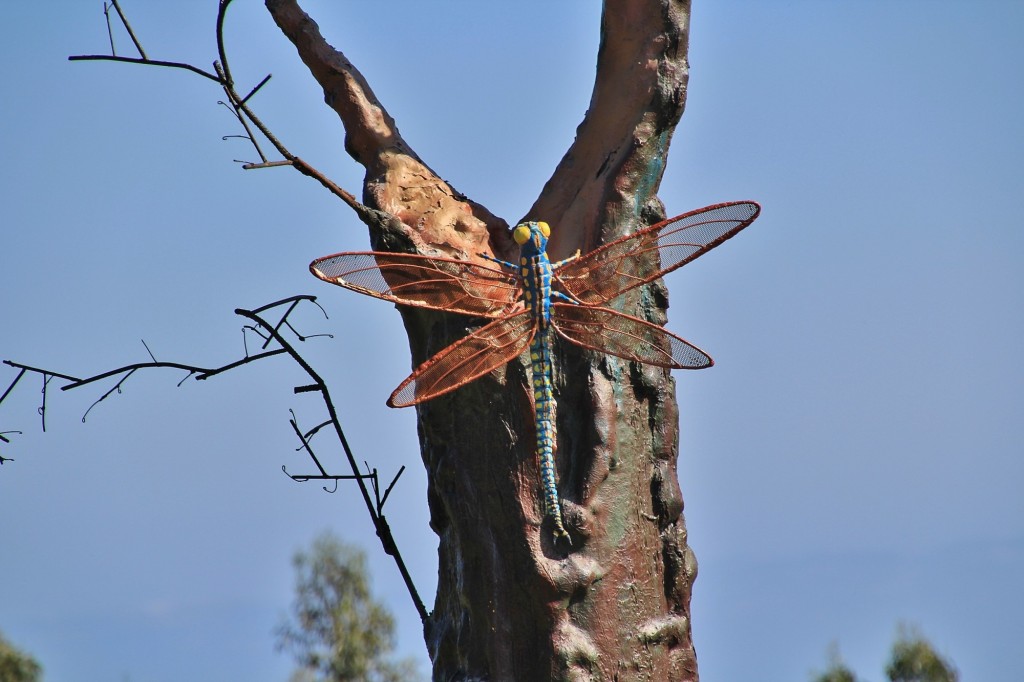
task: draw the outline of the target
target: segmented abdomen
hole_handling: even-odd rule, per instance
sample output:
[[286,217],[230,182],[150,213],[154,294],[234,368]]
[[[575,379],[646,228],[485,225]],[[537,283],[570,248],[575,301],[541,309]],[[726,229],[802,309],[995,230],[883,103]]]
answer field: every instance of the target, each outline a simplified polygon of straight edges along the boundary
[[545,506],[545,513],[553,518],[557,535],[561,537],[569,537],[563,525],[555,473],[554,456],[555,439],[553,397],[551,385],[552,373],[550,355],[550,327],[544,327],[538,331],[531,345],[532,376],[535,405],[535,416],[537,447]]
[[524,301],[531,310],[536,324],[536,331],[530,347],[533,390],[535,405],[536,450],[539,461],[545,512],[554,521],[556,537],[569,539],[563,524],[555,471],[554,456],[555,443],[554,404],[552,389],[552,367],[550,352],[552,336],[550,323],[551,265],[546,255],[542,253],[530,258],[524,257],[520,259],[520,274],[524,289]]

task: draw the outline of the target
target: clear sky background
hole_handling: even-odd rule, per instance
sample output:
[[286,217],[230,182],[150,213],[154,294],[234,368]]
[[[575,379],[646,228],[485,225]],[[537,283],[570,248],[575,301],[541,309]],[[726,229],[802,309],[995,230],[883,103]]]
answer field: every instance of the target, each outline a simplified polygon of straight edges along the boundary
[[[1023,411],[1024,249],[1020,202],[1024,189],[1024,3],[988,1],[751,2],[694,0],[690,91],[660,194],[670,214],[725,200],[756,199],[765,207],[755,225],[720,249],[670,276],[670,328],[712,353],[714,369],[677,376],[681,428],[679,473],[692,545],[701,565],[693,599],[693,628],[702,680],[796,682],[825,667],[831,641],[864,680],[879,681],[898,622],[913,623],[962,670],[964,682],[1018,682],[1024,663],[1024,417]],[[404,330],[392,306],[316,282],[305,269],[314,256],[368,247],[365,229],[341,203],[289,168],[243,172],[233,160],[255,158],[238,133],[214,83],[183,72],[108,63],[68,63],[67,55],[107,51],[101,2],[5,2],[0,44],[3,84],[0,100],[0,357],[83,376],[149,358],[140,338],[163,360],[218,366],[242,355],[241,322],[231,311],[303,292],[319,296],[331,319],[312,311],[300,317],[303,332],[335,334],[309,342],[304,351],[330,382],[356,455],[389,472],[408,466],[387,512],[428,605],[436,583],[436,538],[429,529],[413,410],[388,410],[383,401],[410,369]],[[0,472],[0,631],[42,660],[49,681],[284,681],[293,663],[273,648],[273,633],[292,598],[291,554],[327,528],[367,550],[376,589],[398,618],[400,650],[427,663],[417,617],[351,486],[331,495],[281,474],[306,468],[287,423],[291,407],[305,426],[323,418],[317,398],[290,392],[305,376],[283,358],[178,388],[179,371],[139,373],[80,421],[90,404],[112,385],[47,395],[46,434],[40,433],[40,380],[24,379],[0,408],[0,431],[18,429]],[[599,3],[307,2],[326,36],[361,68],[411,144],[444,178],[512,223],[526,212],[572,139],[589,101],[598,39]],[[236,0],[226,34],[237,81],[246,85],[275,74],[252,104],[289,147],[358,195],[363,173],[343,152],[341,127],[316,85],[258,1]],[[215,57],[214,2],[123,2],[150,57],[209,65]],[[0,365],[0,391],[16,375]]]

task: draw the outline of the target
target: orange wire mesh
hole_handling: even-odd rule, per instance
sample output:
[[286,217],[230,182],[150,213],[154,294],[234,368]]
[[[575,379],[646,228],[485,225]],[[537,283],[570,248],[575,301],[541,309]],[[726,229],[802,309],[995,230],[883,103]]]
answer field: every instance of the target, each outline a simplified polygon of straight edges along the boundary
[[514,275],[494,268],[466,261],[409,254],[391,254],[376,252],[355,252],[337,254],[316,259],[310,266],[311,272],[320,279],[365,294],[397,303],[460,313],[475,316],[498,317],[517,300],[520,287]]
[[628,290],[649,282],[695,259],[732,237],[752,222],[761,210],[755,202],[733,202],[710,206],[672,218],[611,242],[555,270],[555,276],[566,292],[588,305],[603,304]]
[[449,346],[443,349],[419,367],[395,389],[387,403],[390,407],[401,407],[410,406],[450,392],[506,364],[525,350],[534,336],[536,325],[528,309],[489,323]]
[[714,365],[711,357],[698,347],[654,324],[607,308],[555,303],[552,307],[552,322],[556,332],[571,342],[590,349],[647,364],[678,369],[701,369]]

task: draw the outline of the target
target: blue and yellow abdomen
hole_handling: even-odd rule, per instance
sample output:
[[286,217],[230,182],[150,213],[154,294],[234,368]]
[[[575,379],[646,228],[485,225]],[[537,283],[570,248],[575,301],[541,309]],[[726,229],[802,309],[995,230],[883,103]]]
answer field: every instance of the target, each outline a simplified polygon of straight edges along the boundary
[[552,266],[546,252],[546,242],[550,232],[546,223],[526,223],[517,227],[513,235],[521,247],[518,270],[523,289],[524,302],[531,311],[535,325],[535,333],[530,346],[532,381],[535,415],[536,449],[540,470],[545,513],[553,519],[557,537],[569,539],[563,524],[555,471],[554,454],[556,440],[551,353],[552,338],[550,318]]

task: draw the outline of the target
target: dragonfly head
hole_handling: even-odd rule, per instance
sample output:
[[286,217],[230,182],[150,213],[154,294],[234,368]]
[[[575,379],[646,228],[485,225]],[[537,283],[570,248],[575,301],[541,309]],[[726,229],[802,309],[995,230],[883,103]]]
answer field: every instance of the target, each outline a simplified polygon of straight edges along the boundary
[[537,255],[545,251],[548,238],[550,235],[550,226],[545,222],[531,222],[520,223],[513,231],[513,238],[522,248],[522,255],[527,256]]

